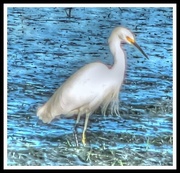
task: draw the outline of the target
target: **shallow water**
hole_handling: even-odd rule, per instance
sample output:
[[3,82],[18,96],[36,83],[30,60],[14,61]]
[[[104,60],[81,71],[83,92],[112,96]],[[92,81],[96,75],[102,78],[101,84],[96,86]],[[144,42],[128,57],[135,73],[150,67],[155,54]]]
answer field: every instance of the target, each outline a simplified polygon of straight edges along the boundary
[[[172,124],[173,115],[172,109],[172,8],[73,8],[69,16],[69,9],[61,8],[8,8],[8,24],[7,28],[8,32],[8,55],[7,59],[8,67],[8,100],[7,115],[8,113],[7,131],[8,165],[65,165],[115,165],[122,162],[114,160],[111,162],[102,161],[103,154],[100,150],[105,147],[116,152],[116,158],[123,160],[128,165],[172,165]],[[129,28],[135,35],[138,43],[148,56],[148,60],[135,48],[129,45],[123,45],[127,55],[127,67],[125,80],[119,96],[121,101],[119,109],[122,119],[114,115],[102,116],[100,111],[96,111],[90,118],[87,133],[88,146],[92,151],[91,155],[93,159],[85,161],[78,154],[79,150],[75,146],[72,130],[75,122],[75,118],[57,120],[48,125],[41,122],[36,115],[36,111],[37,107],[47,101],[57,88],[72,74],[85,64],[96,61],[101,61],[107,64],[113,64],[112,57],[109,51],[107,40],[113,28],[119,25],[122,25]],[[130,163],[119,156],[118,152],[126,151],[127,146],[133,152],[151,152],[148,156],[137,162],[136,160]],[[78,129],[80,142],[83,121]],[[98,158],[93,158],[92,152],[99,153]],[[156,158],[153,153],[160,153]],[[82,152],[87,154],[81,145]]]

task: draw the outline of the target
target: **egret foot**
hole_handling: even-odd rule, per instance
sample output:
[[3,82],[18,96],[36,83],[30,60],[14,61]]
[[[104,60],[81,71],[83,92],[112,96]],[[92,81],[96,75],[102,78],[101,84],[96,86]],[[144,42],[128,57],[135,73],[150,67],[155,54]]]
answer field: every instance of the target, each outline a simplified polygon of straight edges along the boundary
[[84,132],[83,131],[82,138],[82,142],[85,147],[86,144],[86,136]]

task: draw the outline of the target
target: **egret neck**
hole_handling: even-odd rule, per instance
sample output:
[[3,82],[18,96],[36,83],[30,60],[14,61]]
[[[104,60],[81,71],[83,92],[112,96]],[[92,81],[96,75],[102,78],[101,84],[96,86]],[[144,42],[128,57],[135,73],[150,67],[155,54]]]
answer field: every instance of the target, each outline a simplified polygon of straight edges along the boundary
[[112,67],[112,71],[113,71],[115,76],[119,76],[118,77],[119,80],[119,77],[123,77],[124,79],[124,75],[126,66],[126,59],[125,54],[121,46],[122,46],[121,43],[122,42],[119,38],[115,37],[111,38],[110,36],[109,43],[110,50],[113,56],[114,62],[113,66]]

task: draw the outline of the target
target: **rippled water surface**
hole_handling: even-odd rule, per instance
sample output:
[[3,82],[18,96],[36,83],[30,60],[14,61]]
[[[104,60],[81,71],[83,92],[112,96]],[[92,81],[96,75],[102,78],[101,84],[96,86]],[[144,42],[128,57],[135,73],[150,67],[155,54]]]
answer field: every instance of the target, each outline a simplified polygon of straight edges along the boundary
[[[173,138],[172,123],[173,116],[172,111],[172,64],[173,60],[172,53],[172,8],[72,8],[71,13],[68,9],[60,7],[56,8],[19,8],[8,8],[7,25],[8,36],[7,37],[8,55],[7,59],[8,71],[7,80],[8,84],[7,127],[7,147],[8,165],[30,165],[34,166],[39,165],[66,166],[71,165],[75,166],[80,165],[92,166],[97,165],[172,165],[172,142]],[[98,109],[90,118],[87,131],[88,146],[84,147],[76,148],[72,129],[75,123],[75,118],[55,120],[50,124],[44,124],[36,117],[36,110],[38,106],[46,102],[54,92],[67,78],[81,67],[88,63],[96,61],[101,61],[107,64],[112,64],[113,60],[108,47],[107,40],[113,28],[122,25],[130,29],[135,34],[137,42],[146,53],[150,59],[145,59],[141,53],[135,48],[130,45],[123,45],[127,55],[127,67],[125,80],[119,96],[121,101],[119,108],[122,119],[107,112],[107,116],[103,117]],[[78,129],[80,142],[83,125],[83,119]],[[104,159],[112,154],[111,159]],[[78,153],[84,153],[84,157]]]

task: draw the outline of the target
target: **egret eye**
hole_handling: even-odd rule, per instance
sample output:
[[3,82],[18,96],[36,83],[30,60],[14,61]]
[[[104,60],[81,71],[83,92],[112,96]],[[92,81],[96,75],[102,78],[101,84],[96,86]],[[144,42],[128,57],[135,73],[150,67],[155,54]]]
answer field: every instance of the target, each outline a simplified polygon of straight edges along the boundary
[[128,36],[126,36],[126,38],[128,41],[129,42],[132,44],[136,41]]

